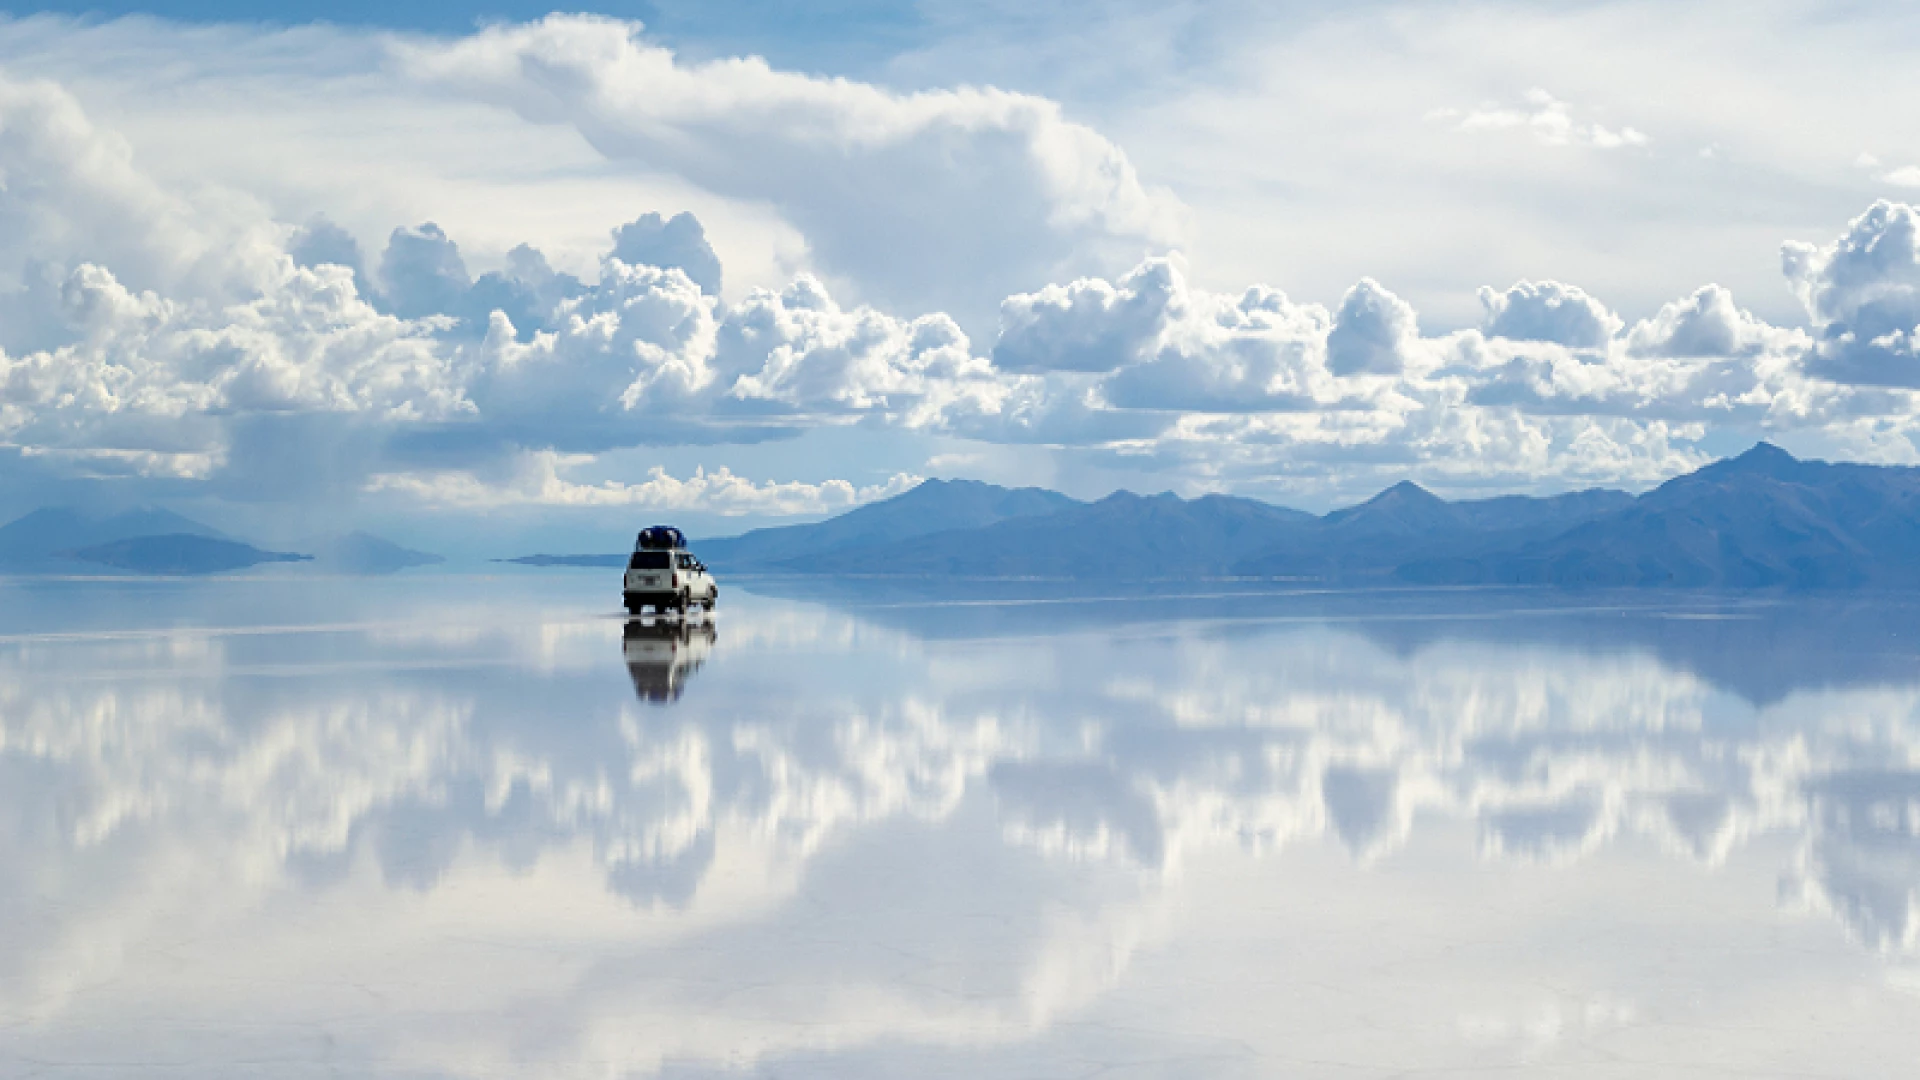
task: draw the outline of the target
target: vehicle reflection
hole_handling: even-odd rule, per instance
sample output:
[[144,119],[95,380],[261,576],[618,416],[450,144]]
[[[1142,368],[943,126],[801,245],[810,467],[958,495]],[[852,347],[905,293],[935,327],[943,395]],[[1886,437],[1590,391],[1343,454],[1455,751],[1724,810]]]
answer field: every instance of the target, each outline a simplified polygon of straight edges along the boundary
[[708,658],[717,640],[717,629],[711,621],[664,617],[650,619],[633,618],[626,622],[623,634],[623,655],[636,693],[642,701],[663,704],[679,700],[688,679]]

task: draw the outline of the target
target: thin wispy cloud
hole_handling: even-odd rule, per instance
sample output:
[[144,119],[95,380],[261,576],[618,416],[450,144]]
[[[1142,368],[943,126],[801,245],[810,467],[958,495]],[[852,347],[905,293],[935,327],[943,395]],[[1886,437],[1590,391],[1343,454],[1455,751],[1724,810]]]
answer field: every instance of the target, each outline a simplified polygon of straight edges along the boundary
[[397,495],[434,507],[480,510],[517,507],[625,507],[653,511],[699,511],[727,516],[760,515],[775,516],[824,515],[903,493],[920,482],[922,478],[901,473],[883,484],[858,487],[839,479],[820,483],[756,481],[737,476],[723,467],[710,473],[700,468],[684,480],[668,475],[664,468],[651,469],[646,480],[634,484],[612,479],[590,484],[569,478],[570,471],[592,465],[592,456],[537,451],[518,461],[505,477],[491,478],[457,470],[404,474],[379,474],[368,479],[368,493]]
[[1447,123],[1463,133],[1517,130],[1528,132],[1540,143],[1550,146],[1585,146],[1603,150],[1646,145],[1649,140],[1646,134],[1630,126],[1610,128],[1596,122],[1576,122],[1572,105],[1557,99],[1546,90],[1535,88],[1525,92],[1516,105],[1484,104],[1473,109],[1443,108],[1429,114],[1432,119]]

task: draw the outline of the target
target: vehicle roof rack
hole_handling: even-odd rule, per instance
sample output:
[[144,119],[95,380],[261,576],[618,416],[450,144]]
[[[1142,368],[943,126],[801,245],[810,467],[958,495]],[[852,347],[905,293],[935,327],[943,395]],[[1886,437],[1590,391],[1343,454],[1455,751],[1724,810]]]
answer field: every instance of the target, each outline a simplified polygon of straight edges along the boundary
[[682,531],[673,526],[656,525],[640,530],[636,540],[635,550],[671,550],[686,547],[686,537]]

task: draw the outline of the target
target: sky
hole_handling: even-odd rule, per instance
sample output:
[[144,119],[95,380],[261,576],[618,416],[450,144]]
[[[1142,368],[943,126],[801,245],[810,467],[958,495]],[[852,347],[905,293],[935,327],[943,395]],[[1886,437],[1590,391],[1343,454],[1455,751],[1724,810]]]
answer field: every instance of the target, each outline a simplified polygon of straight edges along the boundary
[[1884,2],[1299,3],[717,2],[662,0],[559,15],[523,5],[194,3],[11,8],[0,29],[0,517],[47,505],[166,505],[262,540],[370,526],[432,547],[609,541],[657,519],[709,535],[832,514],[938,476],[1046,486],[1087,498],[1114,491],[1228,492],[1321,511],[1410,478],[1448,496],[1650,486],[1763,438],[1810,457],[1920,464],[1920,107],[1920,9]]

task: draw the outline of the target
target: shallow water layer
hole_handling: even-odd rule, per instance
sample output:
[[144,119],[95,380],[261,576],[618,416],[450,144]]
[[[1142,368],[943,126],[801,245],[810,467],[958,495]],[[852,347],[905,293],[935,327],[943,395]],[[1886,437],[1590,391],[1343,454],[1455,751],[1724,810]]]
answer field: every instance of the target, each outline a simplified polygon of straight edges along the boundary
[[1920,1053],[1920,607],[1902,599],[1613,596],[1512,592],[1315,593],[1227,586],[1076,593],[1031,588],[769,583],[728,589],[717,615],[680,622],[617,617],[604,574],[563,573],[354,581],[0,582],[0,1076],[706,1077],[1384,1077],[1431,1071],[1566,1076],[1903,1076]]

